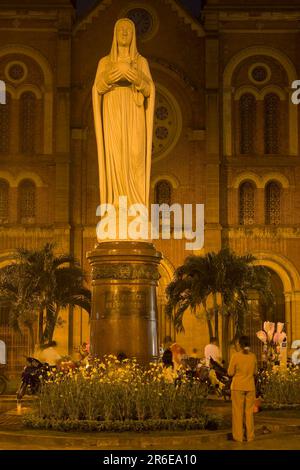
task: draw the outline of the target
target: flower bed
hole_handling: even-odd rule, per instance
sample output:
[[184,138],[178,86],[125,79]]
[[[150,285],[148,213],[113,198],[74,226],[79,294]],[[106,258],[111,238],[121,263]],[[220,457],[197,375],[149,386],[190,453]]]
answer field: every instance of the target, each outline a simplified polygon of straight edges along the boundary
[[261,387],[261,391],[264,403],[262,408],[266,409],[287,407],[300,406],[300,369],[296,367],[292,368],[282,369],[279,367],[275,367],[270,371],[265,371],[260,375]]
[[25,424],[31,427],[88,431],[95,430],[99,431],[116,430],[120,431],[135,430],[176,429],[200,429],[218,427],[218,423],[216,419],[208,417],[205,411],[205,405],[207,393],[206,387],[197,381],[188,379],[183,372],[175,383],[169,383],[164,373],[162,366],[158,364],[150,364],[149,368],[145,369],[139,366],[136,361],[125,360],[121,363],[113,356],[109,356],[102,362],[96,360],[92,365],[67,372],[57,372],[54,376],[49,374],[49,380],[43,384],[38,398],[33,405],[33,414],[27,415],[24,419]]

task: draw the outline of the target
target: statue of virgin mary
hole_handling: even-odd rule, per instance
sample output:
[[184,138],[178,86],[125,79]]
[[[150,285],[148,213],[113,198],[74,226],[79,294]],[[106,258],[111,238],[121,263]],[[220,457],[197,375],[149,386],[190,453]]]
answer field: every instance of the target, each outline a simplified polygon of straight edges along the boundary
[[148,207],[151,164],[152,140],[155,91],[147,60],[138,53],[136,43],[135,25],[130,19],[120,19],[115,23],[112,47],[110,54],[101,59],[99,63],[93,88],[93,105],[99,168],[100,204],[111,203],[117,208],[120,196],[127,196],[128,206],[137,203],[141,203]]

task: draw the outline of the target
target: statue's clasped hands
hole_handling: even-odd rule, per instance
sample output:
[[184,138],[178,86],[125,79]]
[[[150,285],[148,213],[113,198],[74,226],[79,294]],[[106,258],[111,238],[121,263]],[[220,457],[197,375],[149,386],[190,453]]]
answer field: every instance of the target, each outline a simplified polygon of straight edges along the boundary
[[141,79],[140,75],[136,69],[130,66],[130,64],[122,62],[112,68],[107,74],[105,78],[106,78],[106,84],[111,85],[118,82],[122,80],[126,80],[131,83],[132,83],[136,86],[140,86],[141,84]]

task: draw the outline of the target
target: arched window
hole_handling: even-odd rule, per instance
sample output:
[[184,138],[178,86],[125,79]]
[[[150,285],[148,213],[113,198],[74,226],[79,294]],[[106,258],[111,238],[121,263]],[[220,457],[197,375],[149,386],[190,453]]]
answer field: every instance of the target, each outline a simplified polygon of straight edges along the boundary
[[275,93],[271,93],[266,95],[264,101],[264,110],[265,114],[264,116],[265,126],[264,130],[265,140],[265,154],[275,154],[279,153],[280,142],[279,141],[279,119],[280,103],[280,99]]
[[171,205],[172,197],[172,187],[170,183],[166,180],[161,180],[156,184],[155,189],[155,203],[157,204],[161,204],[165,203],[166,204]]
[[249,225],[254,224],[255,220],[255,188],[252,182],[244,182],[239,189],[239,221],[240,225]]
[[0,179],[0,223],[4,221],[7,221],[9,213],[9,185],[6,180]]
[[11,102],[11,98],[9,93],[7,93],[6,96],[6,104],[1,104],[0,107],[0,152],[1,154],[5,154],[9,153],[10,131],[10,116]]
[[255,152],[256,111],[256,99],[251,93],[247,93],[242,95],[240,99],[240,154],[250,154]]
[[20,137],[21,153],[28,154],[35,154],[35,139],[36,131],[35,127],[36,123],[36,115],[37,111],[36,96],[31,92],[25,92],[21,95],[20,104]]
[[34,183],[30,180],[23,180],[19,186],[19,217],[21,222],[32,222],[35,217],[36,213],[36,188]]
[[265,223],[268,225],[276,225],[280,224],[281,212],[281,189],[278,183],[274,182],[267,183],[265,190]]

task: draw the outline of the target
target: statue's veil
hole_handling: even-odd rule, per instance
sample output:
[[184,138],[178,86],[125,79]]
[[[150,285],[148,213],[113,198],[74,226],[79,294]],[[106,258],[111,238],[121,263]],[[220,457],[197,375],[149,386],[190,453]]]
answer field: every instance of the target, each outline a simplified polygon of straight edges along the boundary
[[122,22],[128,22],[131,26],[133,34],[129,52],[130,58],[132,62],[137,60],[138,54],[136,42],[136,35],[135,26],[133,22],[129,19],[125,18],[122,18],[117,21],[114,28],[113,40],[111,49],[110,54],[110,59],[112,62],[116,62],[118,58],[117,32],[118,25]]

